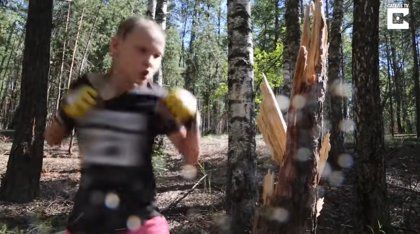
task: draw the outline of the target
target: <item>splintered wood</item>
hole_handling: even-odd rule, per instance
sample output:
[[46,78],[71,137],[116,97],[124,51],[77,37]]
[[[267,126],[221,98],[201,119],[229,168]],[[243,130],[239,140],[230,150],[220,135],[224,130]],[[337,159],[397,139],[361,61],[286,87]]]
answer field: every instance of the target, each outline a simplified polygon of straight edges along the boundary
[[274,95],[264,74],[263,75],[263,80],[260,88],[262,93],[263,99],[262,103],[260,105],[260,112],[257,118],[257,124],[265,142],[271,150],[272,154],[272,159],[280,166],[282,165],[286,147],[286,124],[283,117]]
[[264,178],[263,187],[263,194],[262,192],[263,204],[264,206],[270,204],[270,198],[272,197],[274,190],[274,173],[269,170],[268,171]]
[[[314,150],[312,154],[317,166],[316,171],[317,175],[312,175],[318,182],[325,167],[329,152],[331,148],[330,143],[330,134],[328,133],[324,136],[320,148],[316,147],[312,147],[312,141],[298,143],[298,139],[304,134],[314,134],[313,132],[303,133],[301,128],[302,124],[297,119],[296,115],[314,115],[311,110],[320,108],[306,108],[300,109],[293,106],[289,106],[288,119],[288,125],[287,127],[274,95],[264,74],[263,75],[263,80],[260,87],[263,99],[260,108],[260,112],[257,118],[257,124],[266,144],[270,148],[274,162],[279,166],[280,170],[279,176],[275,176],[274,173],[269,170],[264,179],[262,197],[263,206],[267,207],[271,206],[273,201],[284,194],[296,194],[291,191],[285,191],[291,188],[290,184],[285,183],[296,180],[296,176],[302,176],[303,179],[307,175],[296,175],[294,167],[296,165],[292,159],[298,156],[298,149],[301,147]],[[328,36],[324,17],[322,11],[322,2],[318,0],[305,9],[304,23],[300,47],[295,68],[291,101],[297,96],[305,98],[307,100],[319,100],[323,94],[319,90],[324,89],[326,84],[325,68],[326,58],[328,48],[327,41]],[[318,213],[322,208],[323,200],[319,199],[316,206]],[[315,135],[310,135],[311,140],[320,137]],[[315,126],[319,123],[311,123]],[[311,21],[310,15],[313,16]]]
[[321,147],[319,154],[320,154],[319,159],[318,166],[317,168],[319,177],[318,182],[321,177],[323,171],[325,167],[326,162],[328,158],[329,152],[331,148],[330,141],[330,133],[327,133],[324,137],[322,142]]

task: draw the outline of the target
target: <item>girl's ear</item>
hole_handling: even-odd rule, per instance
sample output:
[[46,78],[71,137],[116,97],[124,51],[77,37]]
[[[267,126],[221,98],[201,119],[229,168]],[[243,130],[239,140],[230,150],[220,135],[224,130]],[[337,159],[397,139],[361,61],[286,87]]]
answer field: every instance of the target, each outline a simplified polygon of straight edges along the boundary
[[116,56],[117,56],[119,47],[119,38],[117,36],[113,36],[115,37],[112,37],[110,42],[109,47],[110,56],[113,58]]

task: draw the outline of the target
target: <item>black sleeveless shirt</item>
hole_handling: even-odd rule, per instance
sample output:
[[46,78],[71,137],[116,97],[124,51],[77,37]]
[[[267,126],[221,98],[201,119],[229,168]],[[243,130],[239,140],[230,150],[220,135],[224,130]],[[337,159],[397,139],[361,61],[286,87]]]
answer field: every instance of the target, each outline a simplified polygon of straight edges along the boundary
[[[169,134],[178,130],[179,126],[174,119],[169,116],[162,116],[157,110],[158,102],[166,95],[166,91],[161,87],[149,82],[145,87],[133,89],[116,97],[107,100],[97,99],[97,105],[82,118],[72,119],[66,115],[60,106],[58,116],[68,130],[75,128],[78,138],[78,142],[82,159],[82,175],[79,190],[76,195],[74,208],[69,219],[68,230],[77,233],[107,233],[113,230],[125,228],[129,217],[137,217],[143,220],[159,215],[154,203],[155,191],[155,182],[151,158],[154,139],[158,134]],[[86,85],[94,88],[92,74],[83,76],[72,84],[69,93]]]

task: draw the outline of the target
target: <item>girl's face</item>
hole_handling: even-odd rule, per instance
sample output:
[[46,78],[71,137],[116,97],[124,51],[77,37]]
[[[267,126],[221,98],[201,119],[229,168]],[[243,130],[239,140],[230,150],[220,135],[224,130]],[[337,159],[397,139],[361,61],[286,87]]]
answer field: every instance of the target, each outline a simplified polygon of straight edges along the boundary
[[161,63],[165,45],[165,39],[163,34],[158,30],[152,27],[142,26],[135,26],[132,31],[127,34],[124,39],[118,36],[111,39],[110,50],[113,61],[113,68],[118,74],[119,79],[125,79],[122,81],[131,85],[137,84],[140,85],[144,84],[147,79],[152,79],[153,75],[158,71]]

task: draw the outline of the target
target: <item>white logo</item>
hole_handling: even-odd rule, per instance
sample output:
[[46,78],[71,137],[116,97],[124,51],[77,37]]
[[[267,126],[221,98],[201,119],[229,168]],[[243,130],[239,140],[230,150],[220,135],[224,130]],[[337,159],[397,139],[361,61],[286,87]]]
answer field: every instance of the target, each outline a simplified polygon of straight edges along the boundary
[[389,4],[387,10],[387,28],[390,29],[409,29],[409,24],[408,22],[404,20],[404,17],[409,14],[408,4]]

